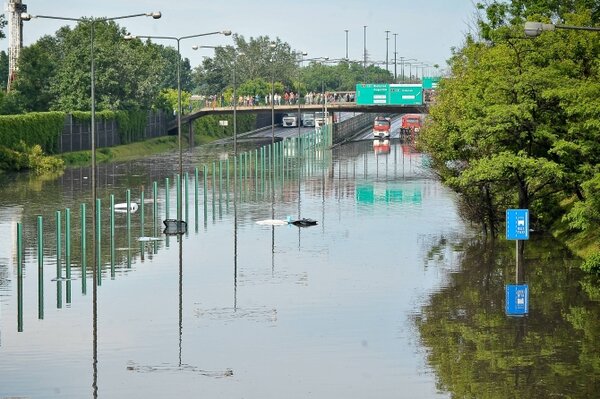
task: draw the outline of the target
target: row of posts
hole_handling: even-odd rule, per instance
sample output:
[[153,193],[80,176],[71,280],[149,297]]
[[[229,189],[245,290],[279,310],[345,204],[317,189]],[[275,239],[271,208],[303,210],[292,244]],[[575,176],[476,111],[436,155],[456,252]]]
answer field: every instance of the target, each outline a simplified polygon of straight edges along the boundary
[[[216,218],[216,202],[222,215],[222,197],[225,190],[227,207],[230,200],[229,190],[232,168],[236,168],[239,191],[233,194],[240,200],[248,199],[249,181],[254,180],[255,201],[269,191],[274,194],[274,181],[280,181],[283,188],[284,181],[293,179],[293,155],[304,158],[304,164],[298,162],[296,166],[298,180],[302,174],[301,165],[308,165],[307,175],[316,169],[317,153],[321,153],[321,161],[325,160],[325,151],[332,142],[328,128],[324,127],[317,131],[297,137],[287,138],[273,144],[238,154],[232,166],[229,159],[212,162],[212,208],[213,222]],[[72,303],[72,226],[71,209],[67,208],[64,211],[64,252],[63,248],[63,212],[59,210],[55,212],[56,224],[56,275],[57,291],[56,302],[57,308],[62,308],[62,284],[66,282],[66,304]],[[109,238],[110,274],[113,280],[116,275],[116,231],[115,224],[117,211],[126,212],[127,268],[131,268],[132,236],[131,232],[132,216],[131,190],[127,188],[125,210],[116,208],[114,194],[110,194],[109,215]],[[149,245],[153,254],[157,254],[159,233],[158,184],[155,180],[152,185],[152,237],[145,237],[145,198],[143,190],[140,194],[140,232],[143,239],[139,241],[142,260],[146,250],[145,245]],[[37,216],[38,301],[38,319],[44,319],[44,231],[43,216]],[[23,270],[24,256],[22,223],[17,223],[17,267],[18,331],[23,332]],[[81,226],[80,249],[81,291],[83,295],[87,294],[87,213],[86,203],[81,203],[80,208],[80,222]],[[96,229],[94,233],[97,263],[97,285],[102,286],[102,199],[96,199]],[[177,214],[183,214],[187,224],[189,212],[189,173],[187,171],[182,178],[178,173],[175,177],[176,183],[177,207],[181,206],[182,202],[179,197],[183,179],[184,213],[177,209]],[[194,170],[194,190],[195,228],[198,233],[199,219],[199,197],[200,171],[197,166]],[[206,229],[208,215],[208,165],[203,165],[202,172],[204,224]],[[165,180],[165,220],[170,218],[170,180],[167,176]],[[169,235],[165,240],[165,246],[169,247]],[[63,274],[63,251],[64,253],[64,277]],[[227,189],[223,189],[224,178]],[[219,182],[217,192],[217,173]],[[269,187],[268,180],[272,182]]]

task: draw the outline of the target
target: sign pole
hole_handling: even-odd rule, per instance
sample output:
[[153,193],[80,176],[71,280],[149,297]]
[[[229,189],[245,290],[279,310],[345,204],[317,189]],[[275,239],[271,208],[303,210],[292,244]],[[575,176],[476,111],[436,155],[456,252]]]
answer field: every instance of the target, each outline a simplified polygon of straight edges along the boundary
[[515,249],[516,260],[515,277],[516,283],[505,286],[506,296],[506,306],[505,311],[508,316],[522,316],[528,314],[528,285],[523,283],[524,279],[524,240],[529,240],[529,211],[526,209],[508,209],[506,212],[506,240],[516,240]]

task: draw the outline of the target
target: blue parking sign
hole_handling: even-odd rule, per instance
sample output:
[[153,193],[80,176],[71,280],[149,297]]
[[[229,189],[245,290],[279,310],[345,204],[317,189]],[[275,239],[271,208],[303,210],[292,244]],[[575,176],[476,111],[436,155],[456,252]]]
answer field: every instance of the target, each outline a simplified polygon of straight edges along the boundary
[[520,316],[524,315],[528,313],[528,285],[523,284],[521,285],[506,285],[505,290],[506,299],[505,310],[506,314],[510,316]]
[[507,209],[506,212],[506,240],[528,240],[529,236],[529,213],[528,209]]

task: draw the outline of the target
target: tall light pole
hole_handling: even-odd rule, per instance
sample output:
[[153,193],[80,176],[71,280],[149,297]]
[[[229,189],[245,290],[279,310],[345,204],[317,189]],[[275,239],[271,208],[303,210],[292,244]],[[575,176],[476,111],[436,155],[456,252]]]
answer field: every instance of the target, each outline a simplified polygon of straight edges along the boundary
[[275,96],[274,89],[274,76],[275,54],[275,50],[277,46],[275,43],[272,43],[268,45],[271,50],[271,59],[270,57],[271,63],[271,120],[272,124],[271,128],[272,138],[272,144],[274,147],[274,100],[275,102],[274,94]]
[[[97,194],[96,171],[95,105],[95,71],[94,48],[94,28],[96,22],[103,22],[145,16],[149,16],[155,19],[161,18],[161,13],[159,11],[143,13],[133,14],[114,17],[90,18],[72,18],[56,16],[38,15],[32,15],[28,13],[21,13],[21,21],[29,21],[34,18],[49,19],[79,22],[90,22],[90,55],[91,59],[90,63],[91,87],[90,91],[91,101],[91,127],[90,131],[91,137],[90,142],[92,163],[91,172],[92,196],[92,237],[93,269],[92,274],[94,282],[93,287],[93,361],[94,378],[92,386],[93,388],[93,396],[97,398],[97,392],[98,388],[97,381],[97,318],[98,314],[97,309],[97,290],[100,280],[100,258],[98,253],[100,249],[96,242],[98,237],[97,226],[97,212],[96,208]],[[86,279],[85,275],[81,278]]]
[[345,31],[345,57],[347,61],[349,59],[348,46],[348,37],[349,31],[347,28]]
[[177,41],[177,52],[178,56],[177,61],[177,86],[178,100],[177,121],[178,137],[179,159],[179,189],[177,205],[177,233],[183,233],[182,228],[181,202],[182,198],[181,187],[181,180],[183,175],[182,160],[182,143],[181,120],[182,107],[181,94],[181,76],[180,67],[181,62],[180,43],[183,40],[205,36],[211,35],[222,34],[226,36],[231,36],[231,30],[224,30],[222,31],[217,31],[178,37],[172,36],[139,35],[128,35],[124,36],[124,40],[142,39],[140,38],[149,39],[172,40]]
[[389,35],[390,31],[388,30],[385,31],[386,35],[386,72],[389,72],[388,62],[389,46]]
[[88,18],[72,18],[59,16],[37,15],[32,15],[28,13],[21,13],[21,21],[28,21],[35,19],[48,19],[79,22],[90,22],[90,60],[91,87],[90,91],[91,101],[91,136],[90,141],[92,166],[91,171],[92,197],[92,228],[93,232],[92,249],[94,256],[93,276],[94,280],[94,294],[98,280],[98,274],[99,260],[96,252],[96,228],[97,224],[96,207],[97,194],[96,173],[96,143],[95,120],[95,68],[94,45],[94,30],[96,22],[104,22],[146,16],[155,19],[161,18],[161,14],[158,10],[157,12],[150,12],[126,15],[114,17]]
[[393,33],[394,37],[394,81],[396,84],[397,80],[397,38],[398,34],[397,33]]
[[557,24],[547,24],[539,22],[527,21],[524,26],[524,32],[527,37],[536,37],[540,35],[545,31],[553,31],[556,29],[577,30],[594,31],[600,31],[600,27],[577,26]]
[[[233,128],[234,150],[234,162],[238,161],[237,160],[237,106],[238,102],[237,91],[237,63],[238,57],[246,55],[242,52],[237,52],[234,48],[233,63],[232,73],[233,91],[233,97],[232,101],[233,111]],[[222,48],[222,46],[199,45],[195,45],[191,47],[193,50],[197,50],[200,48],[208,48],[213,49]]]
[[367,33],[366,34],[367,29],[367,25],[364,25],[363,28],[363,54],[364,62],[363,67],[364,65],[365,80],[366,82],[366,77],[367,59],[367,49],[366,45]]

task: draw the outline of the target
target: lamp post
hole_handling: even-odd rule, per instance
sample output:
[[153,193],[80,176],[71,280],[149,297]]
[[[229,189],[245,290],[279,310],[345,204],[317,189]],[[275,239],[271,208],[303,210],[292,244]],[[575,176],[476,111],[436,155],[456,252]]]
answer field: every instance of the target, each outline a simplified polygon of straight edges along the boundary
[[21,18],[24,22],[33,19],[48,19],[79,22],[90,22],[90,58],[91,90],[90,94],[91,98],[91,137],[90,141],[92,166],[91,171],[92,197],[92,226],[93,232],[92,249],[94,256],[93,276],[94,280],[94,292],[98,281],[97,268],[99,263],[97,258],[96,243],[96,228],[97,224],[96,207],[97,190],[96,177],[96,143],[95,120],[95,71],[94,48],[94,30],[96,22],[104,22],[146,16],[155,19],[161,18],[161,13],[158,11],[154,12],[150,12],[126,15],[114,17],[86,18],[74,18],[57,16],[39,15],[32,15],[28,13],[21,13]]
[[[236,53],[234,49],[233,66],[232,70],[233,92],[233,97],[232,101],[233,111],[233,127],[234,149],[234,158],[237,162],[237,99],[238,101],[237,92],[237,61],[238,57],[246,55],[242,52],[237,52]],[[192,48],[193,50],[197,50],[201,48],[208,48],[213,49],[222,48],[222,46],[198,45],[193,45]]]
[[363,28],[363,52],[364,64],[363,64],[365,76],[365,80],[366,82],[366,78],[367,72],[366,74],[367,66],[367,53],[366,42],[367,32],[366,34],[367,29],[367,25],[364,25]]
[[347,61],[349,59],[348,50],[348,35],[349,31],[347,28],[345,31],[345,57]]
[[536,37],[540,35],[545,31],[553,31],[556,29],[577,30],[594,31],[600,31],[600,27],[576,26],[557,24],[547,24],[539,22],[527,21],[524,26],[524,32],[527,37]]
[[272,43],[268,45],[271,50],[271,59],[270,57],[271,63],[271,120],[272,124],[271,128],[272,138],[272,144],[274,147],[274,100],[275,102],[274,94],[275,96],[274,89],[274,66],[275,62],[274,58],[275,52],[274,52],[277,46],[275,43]]
[[[178,138],[179,160],[179,179],[181,179],[183,175],[182,160],[182,143],[181,120],[182,107],[181,96],[181,77],[180,75],[181,63],[180,42],[183,40],[205,36],[211,35],[222,34],[226,36],[231,36],[231,30],[224,30],[222,31],[217,31],[178,37],[172,36],[137,35],[128,35],[124,36],[124,40],[142,39],[140,38],[150,39],[173,40],[177,42],[177,52],[178,56],[177,63],[177,90],[178,96],[177,125]],[[181,184],[179,184],[179,188],[177,208],[177,232],[181,234],[181,223],[182,219],[181,214]]]
[[298,109],[298,116],[297,120],[298,128],[298,142],[300,141],[301,133],[301,120],[302,122],[301,113],[300,88],[301,84],[300,73],[300,69],[303,65],[304,57],[308,55],[308,53],[306,52],[301,52],[300,55],[300,67],[298,70],[298,91],[297,95]]

